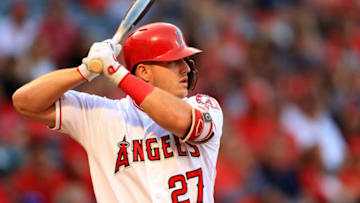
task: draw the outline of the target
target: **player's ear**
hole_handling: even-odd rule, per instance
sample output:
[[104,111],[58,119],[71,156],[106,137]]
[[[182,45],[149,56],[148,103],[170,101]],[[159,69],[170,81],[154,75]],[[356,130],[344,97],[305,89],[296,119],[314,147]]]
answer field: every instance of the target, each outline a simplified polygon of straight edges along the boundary
[[140,78],[147,82],[150,82],[152,75],[151,69],[150,66],[142,63],[141,63],[139,64],[138,64],[135,71],[135,75]]

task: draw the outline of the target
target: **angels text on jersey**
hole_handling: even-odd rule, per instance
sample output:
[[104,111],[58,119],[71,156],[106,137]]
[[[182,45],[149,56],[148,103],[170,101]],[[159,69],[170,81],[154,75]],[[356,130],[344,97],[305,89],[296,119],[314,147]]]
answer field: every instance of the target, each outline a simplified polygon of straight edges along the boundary
[[126,140],[126,134],[123,139],[123,140],[118,143],[119,150],[117,156],[115,167],[115,173],[119,172],[118,171],[136,163],[148,161],[159,161],[159,160],[171,158],[175,156],[187,158],[190,156],[195,158],[200,157],[200,151],[198,147],[189,143],[182,143],[178,137],[174,135],[171,134],[160,137],[153,137],[143,140],[144,139],[132,140]]

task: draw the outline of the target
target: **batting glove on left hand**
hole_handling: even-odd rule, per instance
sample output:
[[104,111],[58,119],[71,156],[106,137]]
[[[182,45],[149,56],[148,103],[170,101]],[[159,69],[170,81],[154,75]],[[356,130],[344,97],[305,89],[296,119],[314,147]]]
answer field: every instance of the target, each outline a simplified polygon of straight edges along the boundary
[[85,59],[82,59],[82,64],[79,66],[77,68],[78,71],[82,77],[82,78],[88,82],[90,82],[98,76],[100,75],[97,73],[91,72],[88,67],[88,62],[87,58],[83,58]]

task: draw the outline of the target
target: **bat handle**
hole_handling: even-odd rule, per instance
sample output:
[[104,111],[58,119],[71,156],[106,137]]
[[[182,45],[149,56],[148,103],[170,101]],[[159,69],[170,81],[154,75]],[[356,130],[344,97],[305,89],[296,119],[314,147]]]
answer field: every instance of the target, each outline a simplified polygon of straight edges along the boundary
[[90,71],[96,73],[101,73],[104,67],[104,66],[101,60],[99,59],[94,59],[90,61],[89,66]]

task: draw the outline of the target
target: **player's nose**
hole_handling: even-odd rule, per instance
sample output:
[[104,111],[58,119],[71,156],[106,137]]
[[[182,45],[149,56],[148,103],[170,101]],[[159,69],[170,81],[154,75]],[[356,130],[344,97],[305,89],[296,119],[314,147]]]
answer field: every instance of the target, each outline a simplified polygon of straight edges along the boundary
[[180,73],[182,74],[186,74],[190,72],[191,70],[191,69],[184,59],[182,59],[180,63]]

